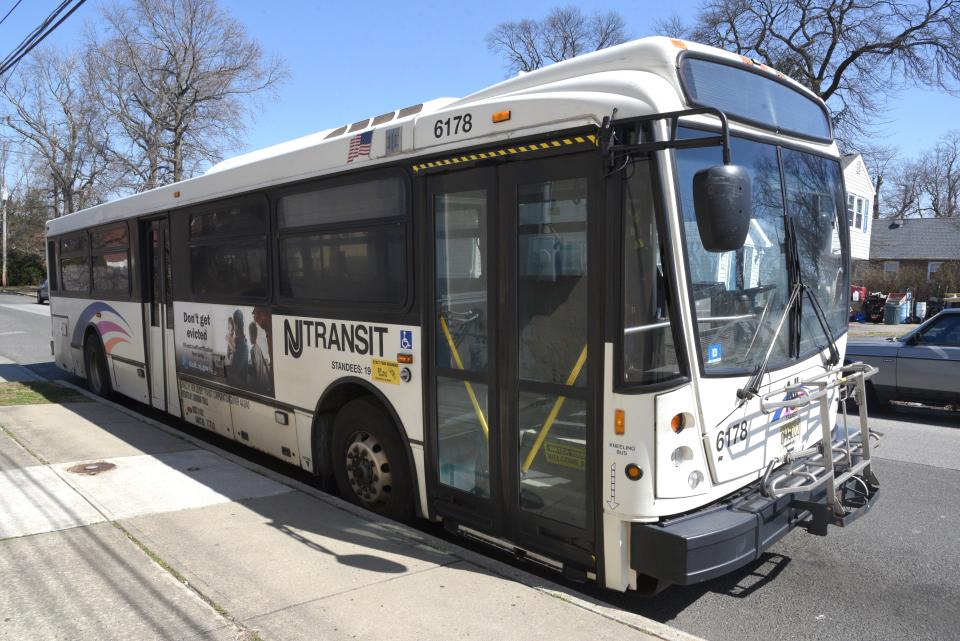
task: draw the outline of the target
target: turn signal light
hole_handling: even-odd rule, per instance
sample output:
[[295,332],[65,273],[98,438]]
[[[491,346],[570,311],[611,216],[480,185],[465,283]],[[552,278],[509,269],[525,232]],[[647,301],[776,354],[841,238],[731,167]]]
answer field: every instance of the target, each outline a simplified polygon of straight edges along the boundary
[[625,431],[625,415],[624,410],[620,409],[615,409],[615,435],[624,435]]
[[413,354],[398,353],[397,357],[398,363],[409,364],[413,364]]
[[497,123],[504,122],[510,120],[511,116],[511,110],[504,110],[493,113],[491,118],[493,123]]
[[685,422],[683,414],[676,414],[671,420],[671,429],[674,433],[679,434],[683,430],[685,426]]

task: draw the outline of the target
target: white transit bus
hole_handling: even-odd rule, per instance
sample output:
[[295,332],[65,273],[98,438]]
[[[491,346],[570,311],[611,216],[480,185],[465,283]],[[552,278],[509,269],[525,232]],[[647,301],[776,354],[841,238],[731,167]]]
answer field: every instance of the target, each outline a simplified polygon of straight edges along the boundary
[[617,591],[705,581],[751,562],[798,524],[818,535],[865,514],[878,496],[865,413],[848,428],[837,400],[866,393],[871,367],[842,364],[847,325],[850,257],[841,169],[827,111],[821,100],[780,73],[746,58],[685,41],[658,37],[639,40],[517,76],[461,99],[444,98],[391,112],[221,162],[201,176],[90,208],[47,223],[53,350],[58,366],[84,378],[98,394],[120,393],[317,474],[334,478],[344,498],[390,517],[442,520],[447,528]]

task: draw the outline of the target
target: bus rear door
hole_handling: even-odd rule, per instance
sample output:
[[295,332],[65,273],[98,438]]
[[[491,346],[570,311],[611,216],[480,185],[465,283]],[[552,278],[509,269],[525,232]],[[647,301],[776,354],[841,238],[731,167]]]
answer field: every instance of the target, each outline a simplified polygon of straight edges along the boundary
[[169,223],[165,217],[141,221],[141,237],[144,250],[142,255],[146,258],[140,262],[145,272],[146,293],[144,308],[144,324],[146,328],[147,356],[151,402],[152,406],[179,416],[181,412],[177,386],[175,356],[173,295],[171,286],[172,276]]

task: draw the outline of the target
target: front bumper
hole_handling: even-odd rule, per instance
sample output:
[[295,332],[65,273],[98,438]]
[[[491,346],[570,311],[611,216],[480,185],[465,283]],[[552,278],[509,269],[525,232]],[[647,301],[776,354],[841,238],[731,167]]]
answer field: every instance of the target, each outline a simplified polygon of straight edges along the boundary
[[824,535],[828,525],[846,526],[869,511],[879,496],[879,485],[872,480],[859,477],[851,483],[851,492],[841,491],[838,496],[844,509],[843,515],[837,515],[827,501],[825,487],[778,497],[765,496],[761,479],[752,483],[732,500],[711,506],[697,512],[652,524],[633,523],[631,529],[631,567],[639,573],[669,584],[687,585],[709,580],[730,572],[759,558],[762,553],[797,526],[806,527],[811,533]]

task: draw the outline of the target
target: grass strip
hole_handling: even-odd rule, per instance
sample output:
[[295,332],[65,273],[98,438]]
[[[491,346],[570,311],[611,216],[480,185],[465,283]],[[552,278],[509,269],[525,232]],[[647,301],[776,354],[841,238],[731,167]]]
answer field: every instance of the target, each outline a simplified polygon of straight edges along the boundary
[[52,404],[82,402],[89,402],[89,399],[73,390],[47,381],[30,381],[26,382],[0,382],[0,406],[30,405],[37,404]]

